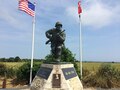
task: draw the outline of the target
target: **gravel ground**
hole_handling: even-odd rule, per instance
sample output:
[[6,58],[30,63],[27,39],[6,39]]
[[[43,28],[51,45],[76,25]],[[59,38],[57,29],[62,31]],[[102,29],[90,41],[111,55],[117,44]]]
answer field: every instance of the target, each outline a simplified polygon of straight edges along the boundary
[[82,90],[120,90],[120,88],[116,89],[118,88],[107,89],[97,88],[85,88]]
[[[118,88],[107,89],[95,88],[85,88],[82,90],[120,90],[120,88],[116,89]],[[24,87],[22,88],[14,88],[4,89],[0,89],[1,90],[30,90],[29,87]]]

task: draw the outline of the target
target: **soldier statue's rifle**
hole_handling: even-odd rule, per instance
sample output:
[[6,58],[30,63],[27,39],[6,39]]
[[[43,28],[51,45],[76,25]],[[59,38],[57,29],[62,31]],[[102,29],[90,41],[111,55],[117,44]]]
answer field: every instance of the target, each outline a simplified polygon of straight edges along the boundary
[[[56,35],[59,35],[64,32],[66,31],[64,30],[60,32]],[[45,44],[49,44],[47,43],[51,42],[50,38],[48,41],[47,40]]]

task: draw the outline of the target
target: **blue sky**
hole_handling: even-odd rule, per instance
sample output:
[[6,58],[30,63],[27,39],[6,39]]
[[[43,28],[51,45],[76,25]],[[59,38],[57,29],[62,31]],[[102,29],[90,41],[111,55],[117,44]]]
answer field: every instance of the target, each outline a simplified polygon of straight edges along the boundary
[[[82,0],[82,6],[83,10],[82,17],[82,27],[83,49],[83,60],[86,61],[116,61],[120,62],[120,0],[88,0]],[[47,40],[45,33],[48,29],[53,28],[56,21],[61,21],[63,25],[63,29],[65,29],[66,35],[66,39],[65,43],[66,47],[70,49],[78,60],[79,56],[79,20],[77,12],[77,6],[78,0],[36,0],[36,19],[35,40],[35,47],[34,58],[38,58],[39,59],[43,58],[48,54],[50,53],[50,45],[44,45]],[[4,57],[7,58],[12,57],[19,56],[22,58],[31,58],[31,53],[32,31],[32,17],[23,12],[18,10],[18,0],[1,0],[0,3],[0,35],[0,58]],[[33,0],[29,1],[33,2]]]

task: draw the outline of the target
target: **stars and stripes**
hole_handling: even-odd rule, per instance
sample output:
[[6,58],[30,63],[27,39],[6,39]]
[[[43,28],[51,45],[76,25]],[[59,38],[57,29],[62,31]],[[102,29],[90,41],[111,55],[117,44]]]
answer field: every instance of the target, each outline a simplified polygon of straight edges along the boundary
[[34,18],[35,14],[35,5],[30,2],[27,0],[19,0],[19,10],[21,10],[25,12],[31,16],[33,16]]

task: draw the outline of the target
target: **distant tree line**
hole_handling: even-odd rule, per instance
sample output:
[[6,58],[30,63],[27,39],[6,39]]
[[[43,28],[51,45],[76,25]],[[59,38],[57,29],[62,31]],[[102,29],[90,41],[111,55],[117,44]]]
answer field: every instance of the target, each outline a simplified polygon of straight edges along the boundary
[[[14,57],[6,58],[0,58],[0,62],[19,62],[30,61],[32,59],[22,59],[18,56]],[[34,59],[34,61],[42,60],[41,61],[44,59]]]

